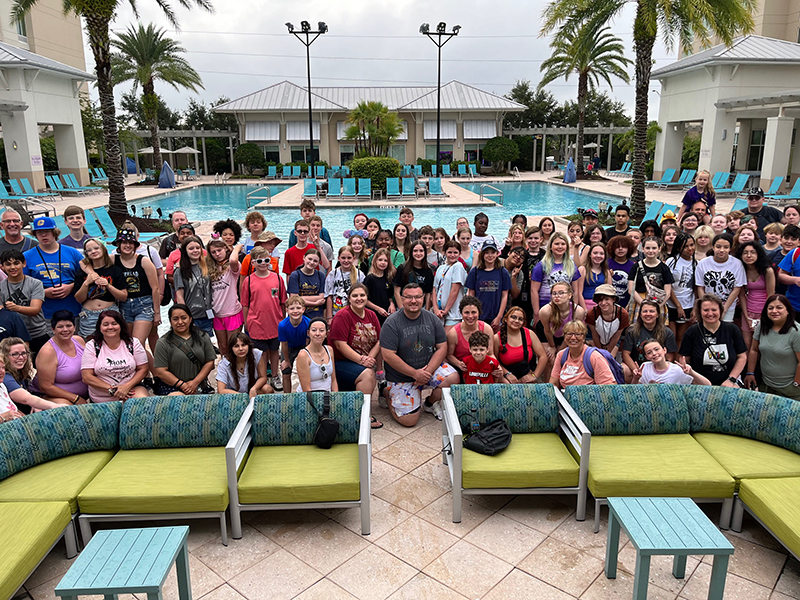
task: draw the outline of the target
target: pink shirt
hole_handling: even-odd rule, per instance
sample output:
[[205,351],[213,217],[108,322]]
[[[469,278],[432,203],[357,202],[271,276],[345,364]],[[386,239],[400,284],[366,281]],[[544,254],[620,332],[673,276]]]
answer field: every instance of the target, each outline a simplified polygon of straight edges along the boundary
[[253,273],[245,278],[242,286],[241,303],[244,307],[249,307],[246,325],[248,332],[252,339],[266,340],[278,338],[278,325],[284,316],[282,307],[286,301],[286,290],[281,277],[276,273],[270,271],[266,277],[262,278]]
[[[569,355],[569,347],[558,353],[550,376],[559,379],[559,387],[563,388],[569,385],[588,385],[595,384],[600,385],[615,384],[616,380],[605,359],[599,352],[592,352],[590,360],[594,373],[594,378],[590,377],[585,371],[583,363],[583,353],[576,360]],[[562,356],[565,352],[568,356],[562,367]]]
[[[103,344],[98,355],[95,351],[95,340],[89,341],[86,345],[81,361],[81,369],[92,369],[96,377],[108,384],[108,387],[118,386],[131,380],[138,366],[147,364],[147,355],[137,338],[133,338],[133,354],[129,351],[126,343],[121,341],[117,349],[113,350],[107,345]],[[89,386],[89,395],[92,402],[105,402],[117,400],[109,395],[106,390]]]
[[235,270],[228,268],[222,276],[217,280],[211,282],[212,292],[212,307],[214,314],[217,318],[229,317],[237,315],[242,311],[242,306],[239,300],[237,291],[238,279],[238,268]]

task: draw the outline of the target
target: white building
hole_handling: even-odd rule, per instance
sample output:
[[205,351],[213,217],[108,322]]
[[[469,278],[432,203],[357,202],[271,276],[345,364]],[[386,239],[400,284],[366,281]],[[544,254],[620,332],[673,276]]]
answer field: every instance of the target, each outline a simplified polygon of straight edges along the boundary
[[666,67],[653,71],[651,78],[661,83],[661,98],[658,122],[663,131],[658,135],[654,161],[654,177],[659,178],[666,169],[673,168],[679,171],[684,137],[689,125],[701,125],[702,132],[698,170],[749,172],[760,178],[760,185],[766,189],[777,176],[788,176],[793,180],[800,175],[800,141],[794,133],[796,119],[800,116],[800,44],[764,37],[750,35],[737,38],[730,48],[720,45],[682,59]]

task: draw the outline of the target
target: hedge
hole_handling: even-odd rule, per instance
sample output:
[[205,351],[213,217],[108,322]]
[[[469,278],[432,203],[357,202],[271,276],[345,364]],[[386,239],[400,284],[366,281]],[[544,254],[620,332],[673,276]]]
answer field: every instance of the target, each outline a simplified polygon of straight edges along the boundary
[[371,188],[374,190],[386,190],[386,178],[400,177],[401,167],[400,162],[393,158],[383,157],[370,157],[366,158],[354,159],[350,163],[352,177],[357,178],[371,178]]

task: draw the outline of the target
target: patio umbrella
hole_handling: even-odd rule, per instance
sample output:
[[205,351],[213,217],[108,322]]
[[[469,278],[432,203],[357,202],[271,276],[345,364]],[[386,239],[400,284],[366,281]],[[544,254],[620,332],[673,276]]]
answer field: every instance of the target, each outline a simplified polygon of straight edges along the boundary
[[185,146],[181,148],[172,152],[174,154],[185,154],[189,155],[196,154],[200,154],[200,151],[197,150],[188,146]]
[[565,183],[574,183],[576,180],[576,169],[575,164],[572,157],[570,157],[567,164],[565,168],[565,173],[563,181]]
[[[145,148],[139,149],[137,150],[138,154],[148,154],[152,155],[154,153],[154,149],[151,147],[147,147]],[[174,152],[170,150],[162,148],[161,147],[160,152],[163,154],[173,154]]]

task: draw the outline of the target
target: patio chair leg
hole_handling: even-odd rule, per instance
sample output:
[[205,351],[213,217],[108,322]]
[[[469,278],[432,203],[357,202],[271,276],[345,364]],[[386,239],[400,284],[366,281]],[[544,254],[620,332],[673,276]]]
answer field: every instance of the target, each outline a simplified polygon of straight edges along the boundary
[[231,518],[231,530],[233,539],[241,539],[242,537],[241,510],[239,506],[233,503],[232,502],[229,506]]
[[719,527],[724,530],[729,530],[731,523],[731,517],[734,503],[733,498],[726,498],[723,502],[721,511]]
[[77,538],[74,519],[72,520],[64,533],[64,538],[67,558],[70,559],[74,558],[78,554],[77,542]]
[[595,499],[595,516],[594,529],[594,533],[598,533],[600,526],[600,519],[601,503],[599,499]]
[[228,546],[228,539],[227,530],[226,515],[225,510],[218,514],[220,515],[221,537],[222,544],[225,546]]
[[586,517],[586,511],[587,491],[583,489],[578,491],[577,499],[576,520],[580,521],[584,521]]
[[83,542],[84,547],[86,546],[92,537],[92,531],[90,522],[84,517],[79,517],[79,522],[81,534],[81,538]]
[[737,497],[734,503],[731,525],[730,527],[732,531],[739,533],[742,531],[742,524],[744,513],[744,506],[741,500]]
[[367,494],[362,497],[360,509],[361,511],[361,531],[362,535],[370,535],[371,530],[370,517],[370,496],[371,495]]
[[461,490],[454,487],[453,492],[453,523],[460,523],[462,519],[462,497]]

